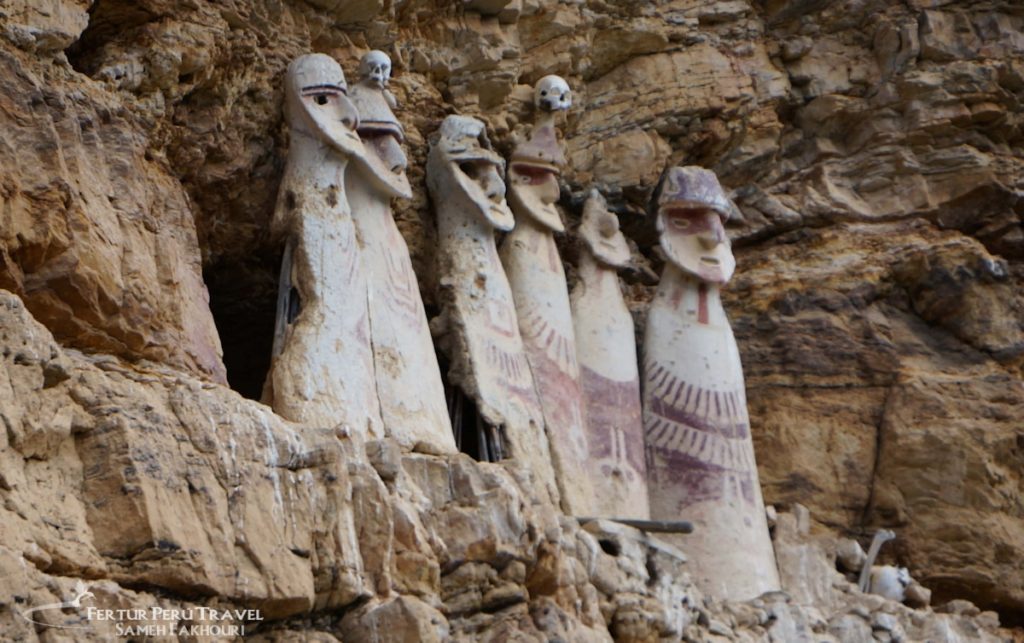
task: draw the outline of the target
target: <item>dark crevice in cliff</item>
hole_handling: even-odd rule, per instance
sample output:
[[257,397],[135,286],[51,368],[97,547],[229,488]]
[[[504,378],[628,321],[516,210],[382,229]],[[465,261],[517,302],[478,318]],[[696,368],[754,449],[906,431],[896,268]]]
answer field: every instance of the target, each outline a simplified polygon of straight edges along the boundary
[[130,580],[123,578],[118,578],[116,582],[120,587],[137,592],[150,594],[168,601],[183,603],[201,603],[205,600],[218,595],[212,588],[197,586],[184,586],[171,588],[155,582],[140,580]]
[[966,582],[953,577],[932,579],[925,577],[921,582],[932,591],[932,605],[941,606],[951,601],[965,599],[976,605],[979,610],[997,612],[1000,624],[1003,628],[1024,628],[1024,611],[1020,610],[1015,600],[1007,595],[1005,589],[1001,587],[996,587],[986,583],[977,585]]
[[861,531],[866,533],[866,527],[876,512],[875,501],[875,492],[884,445],[887,417],[889,406],[896,383],[888,389],[880,412],[876,427],[874,458],[872,465],[867,501],[863,509],[860,520]]
[[251,255],[245,259],[226,259],[207,266],[203,274],[210,296],[210,306],[221,340],[228,381],[231,388],[250,399],[260,399],[264,381],[269,370],[275,322],[277,290],[280,254],[268,251]]
[[474,400],[448,379],[449,363],[445,356],[438,351],[437,355],[443,382],[449,415],[451,419],[456,442],[460,451],[479,461],[494,461],[498,459],[492,451],[494,447],[491,443],[495,436],[494,430],[488,427],[479,412]]
[[89,24],[78,39],[65,50],[68,60],[76,71],[90,75],[95,71],[93,63],[94,54],[101,52],[106,45],[122,36],[128,31],[159,18],[158,14],[147,9],[144,2],[133,0],[98,0],[88,9]]

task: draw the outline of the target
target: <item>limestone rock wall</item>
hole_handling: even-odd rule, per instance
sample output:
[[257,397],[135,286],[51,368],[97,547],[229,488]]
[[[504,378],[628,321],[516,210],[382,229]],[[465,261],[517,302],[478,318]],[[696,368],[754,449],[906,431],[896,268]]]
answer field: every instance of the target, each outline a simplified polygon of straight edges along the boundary
[[[916,611],[884,599],[850,592],[826,552],[804,543],[806,535],[789,528],[779,546],[793,566],[791,596],[773,592],[747,604],[724,604],[704,598],[690,583],[683,553],[635,530],[606,520],[579,525],[533,495],[531,474],[513,465],[477,463],[465,455],[441,456],[402,452],[395,441],[360,443],[343,431],[302,428],[277,418],[264,406],[223,387],[146,360],[127,369],[118,359],[61,348],[16,295],[0,290],[0,419],[6,429],[0,436],[0,630],[11,640],[121,640],[127,636],[176,641],[201,632],[258,635],[258,640],[392,641],[706,641],[718,636],[754,641],[859,640],[865,629],[950,642],[1000,641],[997,616],[968,604],[953,614]],[[839,597],[817,603],[801,600],[808,568]]]
[[[625,276],[639,324],[661,261],[644,205],[666,163],[703,164],[718,172],[744,216],[731,231],[740,268],[725,296],[747,371],[751,417],[767,502],[808,505],[820,528],[865,537],[876,526],[894,527],[900,537],[887,553],[935,591],[936,602],[961,596],[1024,623],[1024,424],[1024,247],[1020,103],[1024,95],[1024,15],[1012,0],[823,2],[768,0],[563,1],[97,0],[0,0],[0,281],[54,337],[14,370],[36,367],[32,387],[7,393],[8,446],[2,456],[36,471],[0,485],[2,495],[37,544],[40,570],[109,579],[144,594],[150,586],[267,603],[277,615],[371,593],[384,561],[353,563],[344,543],[309,549],[352,517],[328,511],[289,532],[286,521],[245,506],[286,506],[385,493],[371,475],[332,472],[353,457],[331,437],[288,426],[214,384],[226,379],[249,396],[258,391],[269,354],[279,251],[265,236],[288,145],[281,114],[281,81],[287,61],[312,49],[336,56],[352,77],[359,54],[372,47],[391,52],[416,196],[397,213],[430,307],[435,237],[423,177],[427,141],[445,114],[455,111],[485,118],[499,149],[506,150],[529,109],[529,84],[549,72],[564,75],[576,89],[576,104],[564,127],[568,155],[562,206],[572,223],[588,187],[601,186],[634,244],[636,268]],[[443,594],[477,618],[502,601],[502,565],[471,572],[481,595]],[[239,542],[234,524],[252,510],[289,554],[270,553]],[[423,543],[411,535],[389,555],[412,571]],[[429,567],[423,578],[403,580],[410,596],[440,595]],[[291,432],[321,459],[287,465]],[[250,482],[224,458],[230,453],[260,469]],[[218,527],[203,537],[175,526],[182,518]],[[35,480],[47,501],[8,499]],[[396,618],[426,610],[410,599],[386,608]],[[485,520],[453,513],[441,532]],[[504,474],[473,493],[504,493]],[[80,488],[85,501],[71,504],[67,490]],[[251,498],[227,501],[236,485]],[[597,623],[593,610],[572,622]]]
[[0,136],[0,211],[0,286],[23,295],[31,310],[66,343],[95,351],[159,360],[224,381],[221,350],[202,278],[193,209],[188,196],[150,132],[158,124],[156,115],[68,66],[63,50],[74,44],[90,21],[82,3],[13,2],[0,6],[4,41],[0,93],[3,127]]

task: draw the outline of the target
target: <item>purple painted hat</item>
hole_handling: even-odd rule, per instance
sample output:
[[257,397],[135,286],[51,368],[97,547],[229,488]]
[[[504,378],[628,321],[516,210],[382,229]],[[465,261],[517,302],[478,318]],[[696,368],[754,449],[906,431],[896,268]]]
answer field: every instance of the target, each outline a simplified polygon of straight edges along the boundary
[[543,124],[535,128],[532,132],[529,140],[519,145],[513,152],[512,162],[535,163],[540,163],[556,169],[565,164],[565,160],[554,126],[550,124]]
[[657,201],[658,210],[669,205],[696,208],[706,208],[714,210],[726,221],[731,217],[733,210],[730,202],[719,182],[715,173],[710,170],[698,166],[670,167],[665,171]]

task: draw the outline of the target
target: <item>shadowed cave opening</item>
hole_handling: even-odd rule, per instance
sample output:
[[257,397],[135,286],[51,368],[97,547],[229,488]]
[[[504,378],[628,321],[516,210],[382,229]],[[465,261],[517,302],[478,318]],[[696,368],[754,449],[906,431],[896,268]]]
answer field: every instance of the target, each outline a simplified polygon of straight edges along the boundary
[[[88,7],[89,23],[76,41],[71,44],[65,51],[69,62],[76,71],[91,76],[97,71],[96,67],[100,64],[105,45],[121,38],[127,33],[161,18],[158,14],[135,0],[97,0]],[[112,80],[118,81],[131,72],[129,64],[111,68]]]
[[610,539],[605,538],[597,540],[603,551],[611,556],[616,557],[621,554],[621,549],[620,544]]
[[263,384],[270,366],[274,332],[281,250],[253,254],[244,259],[226,258],[204,268],[203,276],[210,295],[210,307],[221,341],[228,382],[232,389],[249,399],[260,400]]
[[[256,252],[243,260],[235,257],[221,259],[205,268],[203,275],[210,297],[210,308],[220,337],[229,387],[248,399],[260,400],[265,380],[270,367],[276,318],[279,276],[283,250]],[[437,354],[448,408],[459,450],[478,461],[496,461],[502,458],[501,447],[495,444],[501,440],[501,428],[487,425],[472,399],[449,381],[448,374],[450,363],[439,350]],[[438,312],[428,305],[428,319]]]
[[[461,389],[450,381],[448,376],[450,363],[442,352],[436,351],[445,393],[446,402],[458,450],[478,461],[494,462],[501,459],[500,447],[496,450],[495,445],[499,435],[499,429],[489,426],[479,412],[473,399],[463,393]],[[432,315],[428,310],[428,319]]]
[[955,580],[925,578],[923,584],[933,591],[931,606],[941,606],[950,601],[957,599],[966,599],[973,603],[981,610],[991,610],[998,614],[1001,627],[1009,628],[1024,628],[1024,612],[1011,597],[1006,596],[999,588],[991,585],[971,586]]

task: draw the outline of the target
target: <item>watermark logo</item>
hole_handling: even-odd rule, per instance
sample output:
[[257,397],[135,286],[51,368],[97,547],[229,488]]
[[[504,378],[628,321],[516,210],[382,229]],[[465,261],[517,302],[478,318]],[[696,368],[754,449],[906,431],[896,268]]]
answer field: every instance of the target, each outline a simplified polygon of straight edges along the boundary
[[[17,611],[23,619],[37,625],[63,629],[93,629],[101,622],[119,637],[165,637],[169,636],[224,637],[245,636],[247,626],[261,622],[263,618],[259,609],[222,609],[207,607],[167,608],[158,606],[143,608],[102,608],[82,604],[88,599],[96,599],[87,584],[80,580],[75,583],[73,596],[68,600]],[[53,610],[63,611],[70,608],[78,610],[79,616],[87,621],[89,625],[62,625],[44,622],[36,618],[40,613]]]
[[91,607],[87,608],[87,617],[92,622],[106,622],[112,624],[116,636],[151,637],[182,636],[205,637],[237,637],[246,635],[247,624],[263,621],[263,617],[258,609],[222,609],[206,607],[171,608],[153,606],[149,608],[119,609],[102,609]]
[[79,579],[75,585],[73,598],[62,602],[46,604],[28,609],[18,611],[19,615],[26,620],[32,623],[45,626],[66,629],[90,629],[89,626],[79,625],[59,625],[42,622],[33,618],[33,615],[46,611],[57,610],[63,610],[69,608],[81,609],[82,605],[82,601],[88,598],[95,598],[94,594],[90,591],[88,585]]

